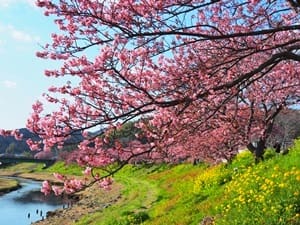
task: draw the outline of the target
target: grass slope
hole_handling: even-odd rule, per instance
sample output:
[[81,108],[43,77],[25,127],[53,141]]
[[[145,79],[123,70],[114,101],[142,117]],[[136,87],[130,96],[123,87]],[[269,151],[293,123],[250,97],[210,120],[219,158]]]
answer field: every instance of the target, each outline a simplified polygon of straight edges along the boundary
[[127,166],[115,176],[115,180],[123,186],[121,199],[115,204],[91,215],[84,216],[76,225],[84,225],[88,224],[95,225],[126,225],[141,224],[145,225],[178,224],[182,225],[215,224],[238,225],[242,224],[249,225],[267,224],[272,225],[300,224],[300,139],[287,155],[274,155],[270,150],[266,154],[266,160],[256,165],[250,153],[246,152],[240,154],[229,164],[210,167],[203,165],[194,166],[185,164],[171,167],[164,165],[148,167],[141,167]]
[[[166,165],[144,166],[136,166],[128,165],[113,177],[120,188],[116,191],[116,195],[121,196],[117,202],[95,212],[87,214],[74,222],[75,225],[133,225],[137,224],[150,225],[201,225],[205,224],[228,225],[300,225],[300,140],[298,140],[287,155],[276,155],[271,151],[267,151],[265,155],[266,160],[258,164],[254,164],[252,155],[248,152],[241,153],[229,164],[224,164],[213,166],[201,164],[195,166],[188,164],[184,164],[173,166]],[[45,177],[50,178],[53,172],[80,176],[82,168],[74,165],[69,165],[59,162],[49,168],[43,170],[42,165],[26,163],[2,169],[0,174],[5,175],[11,174],[41,178]],[[91,193],[96,204],[101,197],[105,201],[106,194]],[[113,195],[113,191],[106,195]]]

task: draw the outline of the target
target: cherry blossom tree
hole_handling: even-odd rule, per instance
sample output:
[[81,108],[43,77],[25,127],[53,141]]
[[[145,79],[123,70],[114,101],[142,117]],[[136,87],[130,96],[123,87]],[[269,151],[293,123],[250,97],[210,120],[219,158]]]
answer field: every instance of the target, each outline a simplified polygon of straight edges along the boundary
[[[271,72],[266,76],[251,85],[243,95],[242,100],[244,104],[248,105],[248,120],[246,128],[247,139],[244,141],[248,141],[247,148],[253,152],[257,161],[263,158],[264,151],[271,138],[275,122],[279,114],[289,106],[298,104],[300,100],[299,97],[299,87],[300,83],[299,79],[292,81],[290,75],[290,70],[285,70],[283,66],[282,74],[283,76],[279,77]],[[280,140],[276,140],[275,143],[279,144]],[[253,145],[253,141],[255,141],[256,146]]]
[[[275,117],[284,108],[299,102],[300,59],[299,50],[300,45],[299,2],[282,0],[276,1],[250,1],[170,0],[37,0],[37,5],[44,9],[45,15],[51,17],[57,25],[60,31],[52,34],[52,43],[46,44],[41,52],[36,53],[39,57],[63,62],[60,68],[45,71],[45,76],[68,79],[63,86],[52,86],[44,96],[48,102],[57,105],[58,110],[47,114],[41,102],[36,102],[33,106],[33,113],[27,124],[28,128],[40,135],[44,142],[39,143],[29,142],[34,150],[43,147],[46,152],[53,147],[61,148],[72,133],[80,131],[84,137],[73,154],[78,163],[89,168],[105,166],[118,162],[119,166],[108,174],[113,173],[129,162],[137,158],[145,158],[152,160],[174,161],[189,157],[213,160],[232,157],[242,145],[249,145],[259,158],[263,149],[249,144],[254,140],[261,140],[261,146],[265,145]],[[140,131],[137,135],[137,139],[125,145],[116,140],[112,146],[108,144],[110,135],[129,121],[136,121],[136,126]],[[112,182],[105,175],[95,175],[91,169],[94,179],[106,187]],[[93,136],[88,131],[98,129],[104,132]],[[84,184],[74,181],[76,187],[81,188]],[[48,191],[50,186],[45,182],[44,190]],[[67,191],[73,190],[67,181]]]

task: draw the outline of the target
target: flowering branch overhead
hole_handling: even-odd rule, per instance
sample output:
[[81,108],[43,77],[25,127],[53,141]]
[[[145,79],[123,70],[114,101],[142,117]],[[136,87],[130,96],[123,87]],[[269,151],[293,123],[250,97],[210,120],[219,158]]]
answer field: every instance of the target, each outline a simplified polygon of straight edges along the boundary
[[[292,1],[249,1],[163,0],[123,1],[63,0],[38,0],[37,5],[43,8],[46,16],[53,16],[60,32],[52,34],[52,43],[45,45],[43,51],[37,53],[37,57],[62,61],[61,68],[45,71],[45,75],[51,77],[66,77],[74,83],[68,82],[64,85],[50,87],[45,97],[48,102],[58,105],[58,110],[44,116],[43,104],[37,102],[33,108],[33,113],[27,125],[32,131],[39,133],[45,150],[58,146],[62,147],[72,132],[82,131],[84,138],[78,145],[75,158],[80,164],[91,167],[105,166],[117,162],[128,163],[136,160],[165,161],[172,162],[187,158],[199,158],[209,160],[218,160],[232,157],[240,147],[248,144],[254,140],[261,140],[265,143],[269,135],[274,119],[282,109],[299,103],[300,68],[299,63],[300,29],[298,9]],[[111,133],[118,130],[129,121],[135,121],[135,125],[140,131],[140,138],[132,139],[124,143],[107,143]],[[92,127],[104,130],[103,135],[85,135]],[[37,143],[31,143],[36,149]]]

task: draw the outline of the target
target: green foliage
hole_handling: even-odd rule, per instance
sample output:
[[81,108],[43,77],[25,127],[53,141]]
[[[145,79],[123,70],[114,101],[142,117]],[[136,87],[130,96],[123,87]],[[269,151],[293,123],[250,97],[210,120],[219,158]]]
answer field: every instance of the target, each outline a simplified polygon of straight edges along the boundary
[[228,169],[232,169],[235,170],[243,168],[246,168],[253,165],[255,161],[253,155],[250,151],[246,150],[244,151],[243,151],[237,155],[236,156],[233,160],[228,166]]
[[148,214],[147,213],[143,211],[135,213],[136,212],[128,212],[126,211],[122,213],[122,217],[118,219],[113,219],[106,224],[109,225],[136,225],[141,224],[150,218]]
[[279,154],[277,153],[276,153],[274,149],[270,148],[268,148],[267,150],[266,148],[264,155],[263,156],[264,160],[267,160],[272,158],[276,156],[277,155]]
[[16,147],[16,143],[12,142],[12,144],[11,142],[7,148],[6,147],[5,153],[8,154],[14,154]]
[[139,128],[135,127],[135,122],[133,122],[129,121],[121,126],[121,128],[115,130],[110,133],[108,137],[110,141],[110,143],[114,143],[115,140],[119,140],[122,142],[128,142],[128,141],[136,139],[136,137],[135,135],[140,133],[141,131]]
[[230,171],[225,168],[224,164],[220,164],[220,165],[213,167],[208,168],[195,179],[194,186],[194,193],[198,195],[200,195],[205,198],[206,197],[213,194],[221,185],[231,180],[231,175]]

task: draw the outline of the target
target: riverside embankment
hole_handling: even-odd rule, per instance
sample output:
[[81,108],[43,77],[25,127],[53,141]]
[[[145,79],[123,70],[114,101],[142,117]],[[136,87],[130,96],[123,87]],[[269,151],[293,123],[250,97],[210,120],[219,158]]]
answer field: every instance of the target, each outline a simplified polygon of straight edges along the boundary
[[[2,207],[0,212],[1,224],[20,225],[28,225],[34,222],[46,219],[47,213],[57,209],[62,208],[66,205],[70,205],[72,199],[67,198],[63,198],[53,195],[54,194],[45,196],[40,192],[41,182],[17,177],[6,177],[2,180],[3,182],[2,187],[5,187],[5,192],[0,198],[0,204]],[[12,190],[12,185],[8,184],[7,186],[11,186],[10,188],[4,186],[6,182],[11,183],[9,182],[17,183],[16,190]]]
[[[267,224],[271,225],[300,224],[299,201],[300,163],[300,140],[297,140],[294,148],[290,148],[288,154],[278,154],[271,149],[265,152],[265,160],[257,164],[250,152],[246,151],[238,155],[228,164],[211,165],[203,164],[193,165],[189,164],[171,165],[162,164],[158,165],[128,165],[113,176],[114,182],[111,191],[106,191],[95,185],[78,194],[80,200],[67,209],[55,211],[52,215],[43,221],[35,223],[35,225],[113,225],[120,224],[124,225],[135,224],[155,225],[164,224],[197,225],[201,224],[232,225],[236,224],[259,225]],[[76,169],[69,166],[61,167],[62,163],[58,163],[43,171],[49,175],[50,170],[61,172],[74,173]],[[40,171],[36,170],[32,173],[36,176]]]
[[43,166],[42,164],[28,163],[21,163],[11,166],[5,167],[1,167],[0,170],[0,195],[17,189],[21,187],[17,179],[10,179],[14,177],[18,178],[21,178],[30,179],[36,181],[50,180],[54,182],[58,182],[50,173],[44,172],[41,170]]
[[[118,201],[121,195],[120,193],[121,187],[117,183],[110,191],[106,191],[95,185],[84,190],[71,197],[70,203],[56,202],[61,207],[44,208],[43,212],[43,216],[38,218],[39,221],[33,219],[36,213],[27,211],[23,208],[26,204],[22,205],[23,214],[19,220],[25,220],[29,225],[32,222],[37,225],[58,225],[62,224],[66,225],[73,224],[83,216],[109,207]],[[23,184],[21,184],[20,179],[25,179],[30,182],[31,180],[34,184],[35,192],[39,190],[41,186],[41,182],[34,182],[37,181],[49,180],[58,183],[59,181],[52,175],[52,171],[43,170],[41,169],[42,165],[31,163],[22,163],[15,165],[0,169],[0,190],[2,194],[5,194],[5,201],[8,199],[14,200],[16,198],[12,196],[18,195],[18,198],[22,198],[19,193],[22,189]],[[16,213],[17,209],[12,209],[13,213]],[[24,200],[27,196],[22,196]],[[28,200],[32,199],[31,195]],[[49,211],[47,215],[45,211]],[[19,189],[15,192],[14,192],[15,189]],[[32,184],[28,185],[32,187]],[[0,200],[1,202],[1,195]]]
[[0,196],[4,194],[5,193],[10,192],[19,188],[20,188],[19,182],[17,180],[11,179],[4,177],[0,177]]

